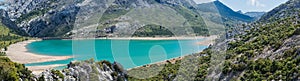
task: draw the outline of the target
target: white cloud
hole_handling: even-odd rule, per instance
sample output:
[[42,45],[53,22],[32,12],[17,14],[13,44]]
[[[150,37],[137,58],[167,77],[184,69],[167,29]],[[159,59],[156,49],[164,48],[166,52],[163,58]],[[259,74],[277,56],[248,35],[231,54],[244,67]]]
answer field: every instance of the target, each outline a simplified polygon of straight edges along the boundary
[[214,0],[193,0],[198,4],[202,3],[206,3],[214,1],[216,0]]
[[248,3],[253,6],[260,7],[265,7],[265,4],[260,3],[258,0],[249,0]]

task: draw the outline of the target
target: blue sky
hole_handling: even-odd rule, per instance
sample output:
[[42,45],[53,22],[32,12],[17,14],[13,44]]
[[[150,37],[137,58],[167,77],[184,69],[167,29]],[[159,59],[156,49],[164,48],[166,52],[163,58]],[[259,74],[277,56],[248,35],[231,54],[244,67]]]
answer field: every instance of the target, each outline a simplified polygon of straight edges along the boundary
[[[230,7],[231,8],[236,11],[238,10],[242,10],[243,12],[256,11],[267,11],[265,12],[269,11],[283,3],[287,2],[289,0],[219,0],[222,2],[226,5]],[[214,0],[193,0],[198,3],[203,3],[207,2],[216,1]]]

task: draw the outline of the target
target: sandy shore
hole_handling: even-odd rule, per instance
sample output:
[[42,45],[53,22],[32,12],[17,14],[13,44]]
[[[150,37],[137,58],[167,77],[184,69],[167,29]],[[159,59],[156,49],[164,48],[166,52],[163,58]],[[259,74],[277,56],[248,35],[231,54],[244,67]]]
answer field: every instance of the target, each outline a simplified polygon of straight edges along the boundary
[[27,48],[26,50],[26,45],[36,41],[39,41],[37,40],[31,40],[27,41],[21,42],[14,44],[13,44],[9,46],[7,52],[6,50],[7,56],[8,57],[9,57],[12,61],[24,64],[31,63],[44,62],[51,61],[62,60],[66,60],[70,58],[72,58],[72,56],[53,56],[41,55],[35,54],[28,52]]
[[[28,52],[27,48],[26,50],[26,45],[27,45],[33,42],[38,41],[40,40],[30,40],[28,41],[21,42],[14,44],[13,44],[9,46],[7,52],[6,50],[7,55],[11,60],[15,62],[24,64],[31,63],[44,62],[60,60],[66,60],[72,58],[72,56],[53,56],[41,55],[35,54]],[[48,69],[52,69],[59,66],[64,66],[62,65],[51,65],[47,66],[33,66],[27,67],[29,70],[33,71],[34,74],[38,74]]]
[[31,72],[35,75],[39,75],[40,74],[46,70],[54,69],[54,68],[62,66],[66,66],[66,64],[56,64],[54,65],[39,66],[27,66],[28,69],[34,72]]
[[[54,56],[40,55],[31,53],[26,49],[26,45],[39,40],[30,40],[28,41],[20,42],[9,46],[7,51],[7,55],[12,61],[24,64],[31,63],[44,62],[60,60],[66,60],[70,58],[72,58],[72,56]],[[199,45],[209,45],[214,43],[214,41],[217,37],[218,36],[213,36],[205,37],[199,36],[197,37],[155,37],[157,38],[149,37],[135,37],[127,38],[129,37],[119,38],[94,38],[97,39],[104,39],[123,40],[182,40],[204,39],[204,41],[198,42],[196,43]],[[29,70],[33,71],[34,74],[38,74],[48,69],[52,69],[56,67],[63,66],[65,65],[48,65],[46,66],[28,66]],[[175,58],[168,61],[173,62],[174,62],[177,60],[182,59],[182,57],[177,57],[179,58]],[[161,64],[166,62],[167,61],[164,61],[155,63],[153,64]],[[86,39],[90,39],[92,38],[88,38]],[[80,40],[82,39],[77,39]]]
[[109,37],[95,38],[80,38],[66,39],[64,40],[75,40],[73,39],[78,40],[93,39],[104,39],[119,40],[188,40],[199,39],[216,37],[215,35],[207,37],[203,36],[188,37]]
[[215,43],[215,39],[217,39],[219,37],[215,35],[214,36],[206,37],[204,37],[204,41],[197,42],[198,45],[205,45],[206,46],[211,45]]

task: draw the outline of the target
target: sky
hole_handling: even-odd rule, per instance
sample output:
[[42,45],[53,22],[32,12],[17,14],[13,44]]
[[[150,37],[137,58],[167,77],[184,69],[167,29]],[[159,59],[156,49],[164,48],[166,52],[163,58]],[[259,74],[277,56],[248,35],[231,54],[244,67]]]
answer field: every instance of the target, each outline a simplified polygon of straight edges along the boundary
[[[218,0],[222,2],[229,7],[236,11],[241,10],[244,12],[259,11],[259,12],[264,11],[266,12],[271,10],[276,7],[288,1],[289,0]],[[197,3],[204,3],[214,1],[216,0],[193,0]]]

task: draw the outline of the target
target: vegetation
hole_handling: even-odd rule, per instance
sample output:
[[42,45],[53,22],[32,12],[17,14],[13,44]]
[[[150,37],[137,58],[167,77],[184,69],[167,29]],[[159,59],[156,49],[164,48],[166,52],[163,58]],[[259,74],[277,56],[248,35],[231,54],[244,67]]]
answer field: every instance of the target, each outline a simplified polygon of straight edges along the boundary
[[63,81],[64,79],[64,75],[58,70],[56,70],[52,69],[51,72],[53,74],[52,77],[54,77],[54,80],[57,81],[61,78]]
[[6,27],[2,24],[0,24],[0,32],[1,30],[0,35],[0,39],[1,37],[0,42],[0,49],[3,49],[3,51],[7,50],[7,47],[11,44],[13,44],[17,42],[23,41],[28,39],[29,38],[25,38],[18,35],[11,33],[14,31],[12,31],[8,28]]
[[[222,70],[221,79],[236,80],[260,81],[261,80],[282,80],[289,81],[298,80],[300,77],[300,68],[299,45],[292,41],[298,39],[295,36],[299,35],[299,27],[300,29],[299,21],[297,17],[292,16],[278,20],[275,20],[266,24],[260,23],[256,23],[249,25],[244,26],[251,26],[251,30],[247,31],[247,33],[243,35],[237,35],[232,42],[228,43],[229,47],[226,52],[226,59],[223,66]],[[156,68],[159,66],[165,66],[163,70],[159,72],[158,76],[153,76],[152,78],[140,79],[134,77],[130,77],[129,80],[174,80],[174,76],[182,76],[181,73],[178,73],[178,60],[175,64],[169,63],[162,65],[150,65],[150,67],[142,67],[130,70],[129,73],[130,75],[137,74],[146,74],[142,71],[146,71],[150,73],[156,71],[156,69],[150,69],[152,68]],[[195,72],[188,72],[191,73],[197,73],[197,77],[193,80],[200,81],[205,80],[208,73],[208,67],[211,67],[210,62],[210,57],[215,54],[211,51],[217,51],[210,48],[208,48],[200,53],[194,55],[202,57],[198,57],[200,63],[198,65],[199,69]],[[183,70],[193,69],[193,67],[189,68],[184,68]],[[183,80],[190,80],[185,78],[180,78]],[[291,43],[285,43],[289,41]],[[189,59],[188,57],[184,59]],[[187,61],[194,63],[192,61]]]
[[133,36],[140,37],[148,37],[163,36],[168,36],[170,37],[174,35],[173,33],[166,28],[158,25],[147,25],[137,30],[133,35]]
[[[201,80],[205,80],[206,76],[208,73],[207,69],[209,66],[210,55],[205,56],[207,53],[208,55],[211,50],[207,49],[205,51],[200,54],[193,55],[187,56],[186,55],[185,60],[178,60],[174,63],[170,62],[171,61],[166,61],[166,64],[160,64],[156,65],[156,64],[145,66],[137,68],[132,69],[127,73],[131,76],[128,79],[130,81],[159,81],[163,80],[167,81],[171,81],[175,79],[179,81],[189,81],[194,80],[198,81]],[[195,69],[197,69],[197,67],[191,66],[191,64],[197,64],[198,70],[195,71]],[[154,75],[159,69],[163,69],[161,71],[160,70],[156,76],[154,76]],[[151,78],[139,79],[146,76]],[[196,57],[200,55],[202,57]],[[190,59],[191,60],[186,60],[186,59]],[[183,66],[186,68],[180,68],[183,67]],[[180,77],[180,76],[184,76],[185,77]],[[135,77],[132,76],[133,74]],[[190,76],[191,78],[188,77]]]
[[[291,16],[280,19],[268,18],[273,20],[268,20],[268,23],[261,23],[257,22],[249,25],[243,25],[252,29],[246,31],[246,33],[239,35],[237,35],[228,43],[229,47],[226,51],[225,61],[224,61],[220,80],[245,80],[250,81],[273,80],[281,80],[292,81],[300,79],[300,58],[299,53],[300,49],[299,44],[293,40],[298,40],[300,28],[298,13],[297,16]],[[131,76],[124,76],[130,81],[160,81],[164,80],[168,81],[173,80],[177,80],[181,81],[184,80],[191,81],[189,80],[203,81],[207,79],[210,67],[215,67],[211,65],[211,59],[213,55],[216,55],[215,50],[211,46],[200,53],[187,56],[180,60],[176,60],[175,62],[167,61],[163,64],[159,64],[147,65],[129,70],[128,75],[135,75],[139,77],[151,77],[149,78],[138,78]],[[1,34],[0,35],[0,48],[3,49],[0,53],[0,80],[17,81],[20,79],[25,80],[32,80],[32,76],[31,71],[24,67],[24,65],[13,62],[4,55],[8,45],[27,39],[14,34],[9,29],[2,25],[0,25]],[[205,28],[203,20],[199,17],[197,13],[181,6],[171,6],[180,14],[184,16],[191,25],[197,35],[208,35],[207,29]],[[156,25],[148,25],[138,30],[135,34],[135,36],[148,36],[165,35],[172,36],[173,34],[162,26]],[[112,64],[107,61],[96,62],[93,59],[85,61],[87,63],[96,64],[103,67],[99,69],[105,70],[104,65],[114,69],[114,72],[110,75],[120,80],[124,80],[124,78],[119,78],[119,72],[123,72],[124,70],[116,64]],[[122,14],[108,14],[103,18],[104,20],[108,19],[115,18],[127,12],[125,11],[112,10],[113,12]],[[64,77],[60,71],[56,70],[50,70],[55,80],[57,80]],[[32,14],[28,16],[25,15],[18,20],[26,20],[42,13],[43,12],[32,12]],[[89,76],[92,77],[96,77],[95,75],[99,74],[97,71],[96,65],[91,65],[92,71]],[[70,67],[80,65],[79,62],[67,65]],[[86,76],[80,76],[80,80],[86,80]],[[191,78],[186,78],[186,76],[195,76]],[[195,63],[196,67],[189,65]],[[97,80],[97,78],[89,78],[92,80]],[[157,69],[161,69],[161,71],[157,73]],[[40,79],[43,79],[43,75]]]
[[31,71],[26,68],[25,68],[24,64],[21,64],[13,62],[8,58],[4,56],[6,55],[4,51],[6,51],[8,46],[11,44],[22,41],[27,40],[27,38],[11,33],[15,31],[12,31],[6,27],[2,24],[0,24],[0,43],[0,76],[0,80],[3,81],[19,81],[19,79],[21,79],[26,81],[32,80],[33,74],[32,76]]
[[19,81],[19,79],[26,80],[32,80],[33,74],[32,76],[31,71],[26,68],[25,68],[24,64],[19,64],[11,61],[9,58],[1,56],[0,59],[0,80],[3,81]]
[[107,20],[114,19],[126,14],[127,13],[131,10],[130,8],[126,9],[123,9],[127,7],[125,6],[121,6],[113,5],[109,7],[105,12],[100,20],[100,22],[103,22]]
[[171,8],[172,8],[176,11],[186,19],[187,19],[187,22],[191,25],[191,29],[192,28],[194,32],[191,33],[194,33],[199,36],[202,35],[200,36],[204,36],[209,35],[209,32],[207,27],[204,21],[198,12],[194,11],[192,10],[194,9],[190,9],[183,6],[171,6]]
[[30,12],[26,14],[21,15],[16,21],[17,23],[21,23],[23,21],[28,21],[34,18],[44,14],[48,12],[50,9],[43,9],[39,10],[35,10]]
[[[298,68],[300,62],[299,61],[298,53],[299,47],[292,45],[286,47],[289,49],[281,49],[285,46],[284,41],[296,35],[296,29],[300,28],[300,25],[294,22],[298,22],[295,17],[289,17],[289,18],[278,20],[274,22],[266,24],[260,24],[252,28],[246,35],[242,35],[238,36],[241,40],[234,42],[229,43],[230,47],[228,50],[227,59],[228,64],[225,65],[223,72],[224,74],[240,72],[245,72],[239,75],[240,80],[289,80],[296,80],[300,77],[298,72],[300,68]],[[276,53],[280,49],[283,51],[282,54],[276,55],[278,54],[269,55],[267,58],[261,56],[266,54],[266,50],[270,50],[271,53]]]
[[[165,3],[164,1],[162,2],[159,0],[148,0],[150,1],[146,1],[150,4],[160,4],[171,8],[177,12],[175,13],[183,16],[185,20],[185,25],[189,26],[191,27],[193,31],[191,32],[187,32],[189,36],[192,32],[192,35],[204,36],[208,36],[209,34],[208,28],[207,27],[204,21],[198,12],[191,7],[187,7],[179,5],[163,4]],[[101,23],[98,28],[98,29],[102,30],[103,29],[108,28],[119,22],[119,21],[115,19],[122,16],[123,15],[125,15],[132,10],[134,7],[130,4],[135,2],[131,1],[123,1],[121,2],[119,1],[114,2],[118,5],[113,5],[109,7],[101,17],[100,22]],[[158,26],[152,24],[144,26],[147,28],[143,28],[141,29],[136,33],[139,34],[134,36],[142,36],[142,37],[146,36],[150,36],[159,35],[159,33],[164,32],[160,35],[163,36],[170,36],[174,35],[168,32],[170,31],[161,30],[155,31],[151,31],[151,33],[148,31],[140,31],[143,30],[157,30]],[[176,30],[174,30],[175,32],[183,30],[187,30],[187,27],[176,27]],[[150,35],[146,35],[146,33],[149,33]],[[102,32],[101,32],[101,34],[106,34]],[[151,35],[152,33],[154,35]],[[97,20],[96,18],[95,20]],[[151,27],[153,28],[150,28]]]

